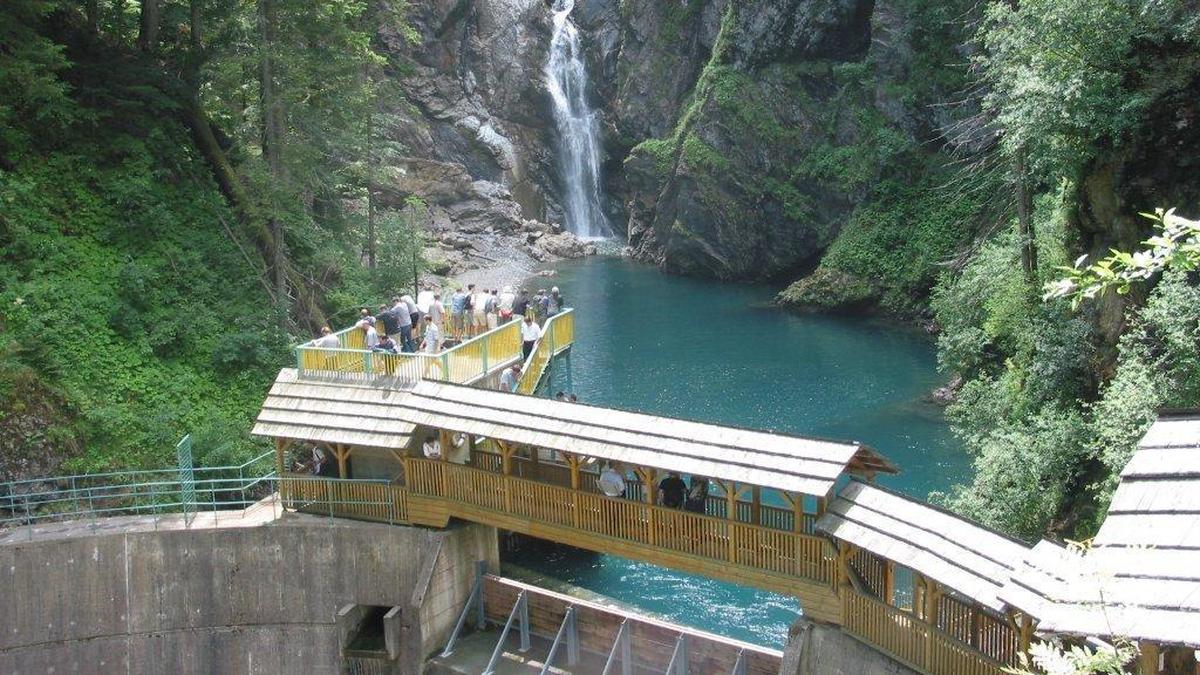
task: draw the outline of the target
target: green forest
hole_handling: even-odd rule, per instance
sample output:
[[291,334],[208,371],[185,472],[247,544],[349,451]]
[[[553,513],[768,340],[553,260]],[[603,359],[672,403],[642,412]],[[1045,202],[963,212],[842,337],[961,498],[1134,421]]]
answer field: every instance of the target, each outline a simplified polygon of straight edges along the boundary
[[328,321],[348,320],[344,309],[394,284],[398,273],[388,262],[403,260],[414,243],[397,214],[376,208],[367,185],[391,151],[378,137],[393,122],[385,112],[395,93],[388,79],[403,69],[374,52],[371,37],[385,26],[404,33],[403,5],[359,2],[95,1],[17,0],[0,7],[0,273],[0,452],[6,473],[25,466],[31,475],[165,464],[182,434],[193,433],[199,461],[215,465],[243,459],[254,450],[247,432],[263,393],[280,367],[294,361],[289,345]]
[[[379,177],[405,152],[403,113],[414,106],[400,86],[417,74],[403,45],[417,46],[424,37],[412,25],[419,3],[381,0],[7,0],[0,6],[0,478],[169,465],[175,443],[190,432],[197,443],[197,462],[215,465],[241,461],[260,449],[247,433],[261,400],[279,369],[295,362],[290,346],[324,326],[351,322],[352,311],[369,299],[411,286],[408,262],[423,245],[412,218],[378,203]],[[826,242],[814,272],[783,293],[785,304],[869,310],[936,329],[939,369],[957,384],[946,415],[967,450],[974,457],[974,482],[934,496],[936,502],[1018,537],[1092,535],[1115,484],[1115,477],[1159,409],[1200,405],[1200,288],[1194,268],[1183,261],[1072,303],[1072,297],[1045,297],[1078,264],[1086,267],[1110,250],[1133,251],[1154,233],[1154,221],[1137,214],[1176,207],[1183,218],[1200,214],[1200,181],[1195,180],[1200,139],[1200,11],[1193,0],[994,0],[981,3],[906,0],[896,5],[911,22],[917,56],[912,86],[894,93],[900,100],[924,100],[932,86],[955,92],[971,113],[954,118],[972,151],[909,147],[871,107],[876,62],[841,64],[831,68],[794,63],[773,76],[799,97],[804,89],[836,89],[831,99],[853,113],[857,137],[841,142],[839,131],[847,123],[827,119],[827,136],[794,164],[745,176],[691,133],[692,117],[710,106],[770,144],[797,142],[798,130],[780,127],[755,97],[753,77],[732,68],[731,39],[724,29],[681,110],[680,123],[662,138],[620,138],[630,166],[649,157],[650,174],[689,162],[710,171],[696,181],[713,199],[700,207],[722,209],[705,176],[726,175],[804,219],[820,208],[795,185],[817,181],[848,194],[869,194],[868,202]],[[689,8],[677,8],[671,33],[686,30]]]

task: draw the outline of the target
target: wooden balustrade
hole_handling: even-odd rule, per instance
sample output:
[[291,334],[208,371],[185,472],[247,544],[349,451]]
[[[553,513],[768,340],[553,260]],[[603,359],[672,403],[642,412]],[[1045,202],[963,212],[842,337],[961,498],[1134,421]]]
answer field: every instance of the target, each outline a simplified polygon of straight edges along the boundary
[[393,523],[407,522],[409,518],[407,504],[407,492],[381,482],[353,481],[334,480],[314,477],[288,476],[281,481],[280,494],[285,508],[314,514],[356,518]]
[[857,549],[850,559],[850,564],[867,591],[871,594],[886,601],[885,594],[887,583],[885,578],[887,573],[885,560],[869,551],[862,549]]
[[845,608],[843,615],[843,628],[913,667],[935,675],[1001,675],[1004,671],[1004,665],[953,636],[925,622],[909,611],[899,609],[849,588],[843,588],[842,592]]

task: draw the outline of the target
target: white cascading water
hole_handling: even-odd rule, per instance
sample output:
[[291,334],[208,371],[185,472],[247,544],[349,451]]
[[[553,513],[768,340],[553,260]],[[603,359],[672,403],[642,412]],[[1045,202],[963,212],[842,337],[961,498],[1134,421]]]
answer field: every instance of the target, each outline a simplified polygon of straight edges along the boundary
[[601,152],[596,117],[587,100],[587,75],[580,46],[578,30],[569,18],[575,0],[556,0],[553,9],[553,34],[548,61],[545,70],[546,82],[553,101],[553,111],[559,135],[559,158],[564,187],[563,202],[567,229],[581,238],[590,239],[612,238],[612,231],[601,207],[600,162]]

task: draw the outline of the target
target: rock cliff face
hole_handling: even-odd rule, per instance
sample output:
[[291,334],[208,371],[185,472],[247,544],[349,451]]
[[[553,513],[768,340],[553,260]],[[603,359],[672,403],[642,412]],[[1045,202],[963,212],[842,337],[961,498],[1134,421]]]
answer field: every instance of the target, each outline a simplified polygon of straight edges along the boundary
[[[927,106],[943,92],[934,84],[920,88],[893,86],[914,74],[914,16],[922,0],[578,0],[572,16],[583,33],[595,101],[604,119],[606,205],[611,221],[626,233],[634,256],[675,272],[731,279],[769,279],[811,266],[869,194],[878,176],[905,161],[920,165],[940,123]],[[523,218],[561,222],[559,176],[554,165],[556,134],[542,77],[550,34],[550,2],[543,0],[433,0],[415,5],[411,20],[421,39],[409,45],[397,34],[382,37],[413,64],[403,82],[412,107],[402,112],[399,138],[410,151],[393,191],[398,197],[416,191],[435,195],[436,216],[460,229],[519,228]]]

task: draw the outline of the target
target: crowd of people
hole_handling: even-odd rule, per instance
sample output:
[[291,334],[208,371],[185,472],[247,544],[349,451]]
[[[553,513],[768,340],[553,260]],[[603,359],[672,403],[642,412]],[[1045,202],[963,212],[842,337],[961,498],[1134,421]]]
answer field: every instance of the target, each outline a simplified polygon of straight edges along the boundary
[[[532,297],[526,288],[477,289],[475,283],[457,287],[449,298],[443,300],[442,293],[427,283],[415,299],[408,294],[394,296],[390,303],[380,304],[375,311],[362,307],[355,328],[362,331],[365,347],[371,351],[389,353],[439,353],[443,348],[461,343],[521,317],[522,361],[527,360],[542,332],[545,322],[565,309],[565,301],[558,287],[539,289]],[[327,325],[313,344],[319,348],[335,349],[342,347],[339,337]]]

